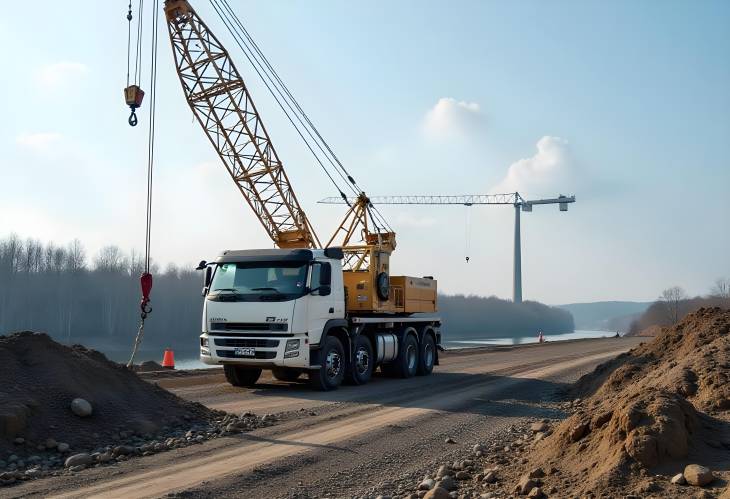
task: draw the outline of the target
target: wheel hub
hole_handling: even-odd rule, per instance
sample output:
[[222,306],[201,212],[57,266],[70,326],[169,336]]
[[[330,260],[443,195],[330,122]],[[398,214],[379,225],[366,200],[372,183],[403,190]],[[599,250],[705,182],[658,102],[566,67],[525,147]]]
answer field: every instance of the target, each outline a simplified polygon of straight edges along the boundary
[[334,378],[338,376],[340,372],[341,368],[341,358],[338,352],[333,350],[328,353],[326,359],[326,373],[329,378]]
[[369,368],[370,361],[368,351],[364,348],[360,348],[356,353],[356,369],[359,374],[363,374],[367,372]]

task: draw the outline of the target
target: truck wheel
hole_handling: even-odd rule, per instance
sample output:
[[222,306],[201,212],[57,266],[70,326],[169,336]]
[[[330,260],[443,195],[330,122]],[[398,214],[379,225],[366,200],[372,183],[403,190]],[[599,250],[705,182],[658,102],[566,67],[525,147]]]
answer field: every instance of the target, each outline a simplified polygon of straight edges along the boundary
[[396,377],[405,378],[413,377],[417,372],[419,360],[419,352],[418,343],[414,335],[405,333],[406,335],[396,358],[393,362],[384,366],[386,374]]
[[274,377],[278,380],[288,382],[292,382],[297,381],[301,374],[300,370],[289,368],[272,368],[272,373]]
[[328,336],[325,341],[321,349],[321,366],[319,370],[309,371],[309,380],[313,388],[322,391],[327,391],[335,389],[342,383],[346,368],[346,360],[343,346],[339,339],[333,336]]
[[231,385],[239,387],[250,387],[255,385],[263,371],[259,368],[249,368],[231,365],[224,365],[224,371],[226,379]]
[[361,385],[366,383],[371,379],[374,368],[374,361],[373,348],[369,339],[364,336],[358,336],[355,340],[355,344],[352,364],[349,368],[347,374],[347,381],[352,384]]
[[436,353],[436,348],[433,336],[427,330],[424,335],[420,345],[419,357],[417,375],[429,375],[433,371]]

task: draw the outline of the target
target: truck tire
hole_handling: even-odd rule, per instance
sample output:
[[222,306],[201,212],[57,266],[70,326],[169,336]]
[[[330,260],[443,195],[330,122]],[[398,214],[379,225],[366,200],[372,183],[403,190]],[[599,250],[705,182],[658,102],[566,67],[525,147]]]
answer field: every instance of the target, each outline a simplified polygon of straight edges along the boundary
[[357,336],[354,342],[353,357],[351,365],[348,368],[346,379],[349,384],[362,385],[368,382],[371,378],[373,373],[375,360],[373,352],[373,348],[370,340],[364,336]]
[[250,387],[255,385],[263,371],[259,368],[249,368],[231,365],[224,365],[224,371],[226,379],[231,385],[239,387]]
[[342,382],[346,371],[346,360],[343,346],[339,339],[333,336],[328,336],[321,348],[321,367],[316,370],[309,371],[309,381],[313,388],[322,391],[327,391],[336,389]]
[[296,369],[279,367],[277,368],[272,368],[272,373],[275,378],[280,381],[291,382],[297,381],[301,375],[301,371]]
[[397,356],[393,362],[385,365],[383,370],[387,375],[402,378],[409,378],[414,376],[417,372],[419,360],[419,346],[415,336],[412,334],[407,334],[407,330],[413,330],[407,327],[406,332]]
[[427,329],[424,334],[420,344],[417,374],[421,376],[428,375],[433,371],[436,354],[436,347],[434,337],[430,333],[430,329]]

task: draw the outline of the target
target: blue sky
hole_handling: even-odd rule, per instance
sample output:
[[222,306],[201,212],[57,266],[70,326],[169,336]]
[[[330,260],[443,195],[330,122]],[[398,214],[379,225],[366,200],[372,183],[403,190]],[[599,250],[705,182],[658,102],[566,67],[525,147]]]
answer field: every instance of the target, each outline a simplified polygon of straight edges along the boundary
[[[231,1],[239,16],[350,171],[371,195],[484,193],[517,190],[533,198],[575,193],[578,201],[567,214],[547,205],[523,216],[523,272],[525,297],[552,303],[609,299],[654,299],[666,286],[681,285],[691,294],[706,293],[717,277],[730,276],[730,161],[730,3],[718,1],[558,2],[424,1],[375,2]],[[128,250],[144,246],[145,127],[129,128],[122,98],[126,67],[126,2],[8,3],[0,22],[0,41],[7,47],[2,91],[4,120],[0,121],[0,232],[64,243],[78,236],[92,255],[103,245],[113,243]],[[153,258],[160,262],[196,262],[226,248],[270,247],[270,242],[231,182],[188,109],[176,78],[166,32],[161,31],[153,240]],[[513,209],[506,207],[470,208],[471,234],[466,238],[466,207],[382,207],[398,234],[393,273],[437,276],[443,291],[511,297]],[[203,0],[192,3],[214,31],[226,42],[248,84],[299,197],[322,238],[335,229],[342,208],[315,204],[318,199],[336,194],[243,59],[208,4]],[[145,125],[148,108],[142,107],[140,124]],[[467,238],[471,259],[464,262]]]

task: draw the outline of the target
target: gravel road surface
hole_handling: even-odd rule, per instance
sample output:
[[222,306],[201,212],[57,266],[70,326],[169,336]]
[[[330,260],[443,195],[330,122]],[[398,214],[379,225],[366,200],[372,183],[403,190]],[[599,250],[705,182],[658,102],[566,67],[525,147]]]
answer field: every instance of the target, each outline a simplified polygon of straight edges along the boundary
[[[277,424],[248,433],[215,439],[196,445],[63,476],[41,479],[0,490],[0,497],[216,497],[364,497],[412,491],[413,482],[424,469],[430,469],[478,443],[488,443],[510,426],[526,418],[562,416],[556,403],[565,386],[600,363],[639,344],[641,338],[612,338],[450,352],[445,354],[432,376],[400,380],[377,377],[365,387],[343,387],[331,393],[312,392],[305,383],[286,384],[265,376],[255,389],[234,388],[226,384],[221,372],[213,371],[152,375],[147,378],[185,398],[233,413],[284,414]],[[456,443],[445,443],[448,437]]]

